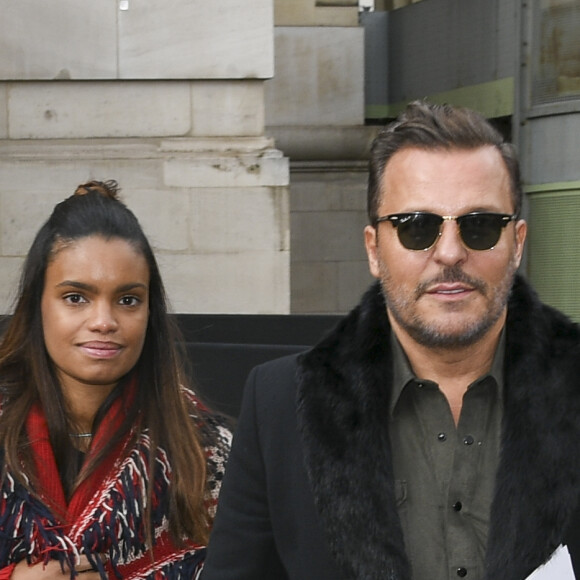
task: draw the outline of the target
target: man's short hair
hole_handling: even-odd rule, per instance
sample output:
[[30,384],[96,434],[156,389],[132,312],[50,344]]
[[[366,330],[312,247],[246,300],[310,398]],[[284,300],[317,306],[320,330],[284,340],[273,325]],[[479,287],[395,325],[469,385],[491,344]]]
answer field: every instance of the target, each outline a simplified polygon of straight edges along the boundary
[[510,179],[511,193],[514,205],[514,213],[519,214],[523,198],[519,165],[515,147],[504,139],[500,132],[492,126],[484,116],[470,109],[429,103],[425,101],[414,101],[408,105],[395,121],[386,126],[376,137],[371,147],[367,196],[367,209],[370,223],[374,226],[378,217],[378,210],[381,200],[381,181],[386,166],[391,157],[400,150],[413,147],[428,150],[474,149],[490,145],[496,147],[505,163]]

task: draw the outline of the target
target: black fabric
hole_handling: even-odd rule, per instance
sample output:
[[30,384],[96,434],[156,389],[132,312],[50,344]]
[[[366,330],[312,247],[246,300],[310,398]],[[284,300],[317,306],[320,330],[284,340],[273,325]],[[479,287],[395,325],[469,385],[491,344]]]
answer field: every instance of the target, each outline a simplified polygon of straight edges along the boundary
[[330,554],[314,507],[313,498],[305,472],[301,445],[296,422],[295,382],[296,356],[289,356],[257,367],[251,373],[246,386],[242,408],[220,495],[218,512],[210,540],[203,580],[341,580],[341,576]]

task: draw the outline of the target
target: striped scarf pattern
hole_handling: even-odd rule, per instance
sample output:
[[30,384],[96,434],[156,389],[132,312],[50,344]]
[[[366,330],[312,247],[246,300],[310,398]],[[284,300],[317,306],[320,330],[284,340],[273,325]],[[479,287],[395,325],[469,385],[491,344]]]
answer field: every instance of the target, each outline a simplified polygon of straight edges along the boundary
[[[149,468],[151,444],[147,432],[142,432],[130,451],[116,454],[118,459],[108,466],[106,472],[98,471],[94,473],[99,483],[95,486],[94,478],[75,513],[59,517],[58,503],[53,501],[43,493],[38,496],[30,491],[7,471],[0,488],[0,568],[25,560],[31,565],[56,559],[73,571],[78,557],[85,554],[104,579],[189,580],[199,578],[205,557],[205,547],[188,542],[178,550],[170,539],[166,515],[168,511],[168,488],[171,478],[171,466],[164,450],[158,447],[154,457],[155,463],[151,511],[153,546],[150,550],[146,545],[146,525],[144,514],[148,499]],[[213,442],[207,446],[209,496],[207,501],[210,511],[214,511],[232,434],[216,419],[209,416],[200,423],[204,440]],[[47,473],[40,481],[45,484]],[[68,508],[69,512],[74,501],[74,496]],[[97,555],[106,555],[104,561]]]

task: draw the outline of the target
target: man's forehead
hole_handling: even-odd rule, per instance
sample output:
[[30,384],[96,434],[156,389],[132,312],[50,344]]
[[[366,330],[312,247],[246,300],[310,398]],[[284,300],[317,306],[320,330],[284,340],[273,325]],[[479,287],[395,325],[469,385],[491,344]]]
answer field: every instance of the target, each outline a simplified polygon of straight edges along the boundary
[[397,152],[389,161],[382,176],[380,204],[397,204],[393,211],[402,211],[420,209],[417,205],[436,210],[438,202],[442,205],[441,210],[465,204],[472,209],[481,204],[481,208],[498,209],[508,203],[508,207],[503,207],[501,211],[509,211],[513,204],[509,172],[498,149],[493,146],[485,146],[471,149],[451,148],[424,149],[415,147],[409,147]]

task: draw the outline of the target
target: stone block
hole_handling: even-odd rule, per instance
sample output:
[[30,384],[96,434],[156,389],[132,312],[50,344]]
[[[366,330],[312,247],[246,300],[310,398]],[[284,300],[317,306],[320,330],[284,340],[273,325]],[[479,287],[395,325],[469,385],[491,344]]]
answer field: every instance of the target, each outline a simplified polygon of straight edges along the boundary
[[198,253],[235,253],[253,251],[289,251],[289,220],[287,198],[287,192],[278,188],[247,188],[242,192],[238,189],[227,189],[203,188],[191,193],[191,233],[193,252]]
[[185,255],[158,254],[159,263],[173,311],[180,313],[226,313],[253,314],[290,313],[289,262],[289,252],[244,252],[237,254]]
[[331,160],[335,163],[339,162],[350,165],[353,170],[355,165],[367,164],[372,141],[378,132],[379,127],[375,126],[354,125],[330,126],[314,125],[310,126],[300,125],[295,126],[287,125],[280,126],[268,125],[265,131],[275,140],[276,146],[295,162],[317,162],[323,164]]
[[257,80],[247,81],[199,81],[192,83],[192,136],[224,137],[247,136],[259,136],[264,134],[264,82]]
[[350,6],[319,6],[317,0],[274,0],[275,20],[275,26],[356,26],[358,17],[358,8],[356,3],[349,2]]
[[369,272],[368,262],[366,259],[357,261],[345,261],[338,264],[337,267],[338,271],[337,296],[338,305],[337,312],[348,312],[359,302],[363,294],[366,290],[375,280]]
[[275,32],[275,77],[266,83],[266,125],[278,126],[283,125],[324,126],[329,125],[363,125],[364,119],[364,29],[360,27],[276,27]]
[[15,190],[1,191],[0,196],[0,249],[2,256],[21,257],[26,255],[38,230],[48,218],[54,206],[66,197],[61,191],[52,189],[48,183],[46,188],[34,191],[26,191],[25,196],[22,191],[16,192]]
[[0,279],[3,281],[0,285],[0,315],[8,314],[12,312],[18,292],[18,285],[22,266],[24,262],[24,258],[6,257],[0,257]]
[[9,137],[13,139],[56,139],[128,137],[178,136],[188,134],[191,128],[190,103],[190,87],[188,82],[169,81],[165,82],[118,82],[48,83],[36,82],[11,84],[8,97]]
[[119,13],[119,77],[126,79],[162,78],[185,79],[270,78],[273,73],[273,9],[271,0],[221,0],[217,2],[193,2],[189,0],[165,0],[161,3],[142,2],[127,0],[128,9]]
[[8,139],[8,84],[0,81],[0,139]]
[[[288,183],[288,164],[280,152],[270,149],[268,139],[237,139],[212,139],[124,140],[92,140],[0,141],[0,261],[10,257],[22,259],[38,229],[58,202],[71,195],[78,184],[93,178],[101,180],[116,178],[121,186],[121,198],[137,215],[157,254],[167,267],[168,285],[177,312],[289,313],[289,261],[288,192],[286,186],[277,183]],[[203,164],[230,164],[233,158],[252,159],[262,176],[251,185],[243,186],[233,177],[224,188],[222,180],[212,181],[213,173],[209,170],[207,180],[186,179],[180,174],[181,184],[165,183],[164,164],[172,159],[196,167],[201,175]],[[231,150],[239,142],[241,155],[234,155]],[[260,181],[275,183],[263,186]]]
[[10,0],[0,0],[0,37],[2,41],[2,57],[0,61],[0,79],[16,80],[89,79],[117,78],[117,0],[94,2],[79,2],[75,0],[28,0],[24,2],[14,2]]
[[320,175],[320,179],[311,181],[295,181],[291,179],[290,195],[292,212],[330,211],[334,211],[342,209],[342,195],[340,189],[329,187],[329,183]]
[[312,261],[353,261],[365,259],[363,231],[366,224],[366,215],[362,212],[331,211],[330,212],[291,213],[291,238],[292,258],[293,262]]
[[191,215],[190,196],[187,191],[170,189],[162,190],[146,190],[135,188],[128,183],[122,192],[124,201],[132,210],[139,220],[151,244],[156,251],[172,251],[179,252],[191,250],[189,216]]
[[291,312],[305,314],[321,314],[335,313],[339,311],[338,300],[338,266],[337,262],[314,261],[312,262],[293,262],[291,272]]
[[218,187],[222,188],[237,187],[254,187],[287,186],[289,180],[288,159],[283,157],[280,151],[274,150],[266,150],[257,154],[245,153],[238,154],[232,153],[212,156],[208,152],[204,155],[193,156],[169,157],[164,163],[164,179],[166,184],[173,187]]
[[78,184],[93,179],[101,180],[116,179],[122,188],[121,197],[123,198],[125,188],[158,189],[163,187],[161,167],[157,143],[140,140],[41,140],[0,140],[0,190],[18,195],[22,192],[30,193],[51,191],[60,192],[62,199],[72,194]]
[[270,78],[273,73],[273,8],[271,0],[222,0],[218,3],[194,2],[187,0],[166,0],[159,4],[129,0],[112,0],[88,3],[74,0],[29,0],[23,3],[0,0],[0,37],[3,41],[3,57],[0,61],[0,78],[9,80],[174,79]]
[[348,179],[344,179],[342,189],[342,208],[346,210],[360,211],[367,212],[367,192],[368,172],[351,174]]
[[367,172],[339,172],[330,167],[327,173],[305,173],[293,172],[291,180],[291,212],[297,212],[346,210],[366,211],[366,192]]

